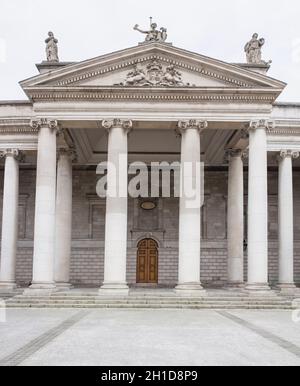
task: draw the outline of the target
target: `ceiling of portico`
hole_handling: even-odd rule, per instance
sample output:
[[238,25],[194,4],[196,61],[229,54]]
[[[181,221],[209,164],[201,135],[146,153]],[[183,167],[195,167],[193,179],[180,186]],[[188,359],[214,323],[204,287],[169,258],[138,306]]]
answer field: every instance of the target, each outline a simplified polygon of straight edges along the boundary
[[[180,160],[180,148],[181,140],[175,130],[177,126],[173,123],[165,123],[159,129],[156,125],[136,123],[133,130],[129,134],[128,142],[129,162],[141,161],[149,164],[151,162],[162,162],[164,161],[171,162]],[[69,129],[69,132],[75,144],[78,155],[78,159],[79,163],[84,164],[96,165],[98,163],[107,159],[107,132],[102,128],[88,128],[77,128]],[[225,130],[212,129],[201,132],[201,150],[202,160],[211,165],[220,165],[224,163],[224,158],[226,145],[233,137],[235,130]]]

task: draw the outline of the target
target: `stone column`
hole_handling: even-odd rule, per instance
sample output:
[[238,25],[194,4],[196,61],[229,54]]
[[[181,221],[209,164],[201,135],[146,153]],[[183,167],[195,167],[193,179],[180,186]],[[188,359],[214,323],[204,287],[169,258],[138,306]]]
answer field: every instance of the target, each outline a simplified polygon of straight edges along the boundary
[[270,289],[268,282],[268,204],[267,159],[267,137],[266,130],[272,128],[273,122],[265,120],[251,122],[249,133],[249,154],[248,211],[248,278],[247,289],[252,292],[266,291]]
[[56,191],[56,136],[58,127],[56,121],[42,119],[37,121],[32,121],[32,126],[39,129],[38,140],[37,166],[36,187],[35,217],[34,234],[33,271],[33,278],[32,283],[29,289],[24,292],[32,294],[50,293],[55,289],[54,276],[54,260],[55,238],[55,213]]
[[16,258],[17,250],[18,228],[18,210],[19,188],[19,151],[16,149],[8,149],[4,151],[1,151],[1,156],[5,157],[4,185],[3,194],[2,234],[1,251],[0,282],[0,291],[8,291],[16,288]]
[[[200,164],[201,160],[200,137],[200,131],[207,127],[207,122],[191,120],[189,121],[179,121],[178,126],[181,136],[181,192],[179,214],[179,256],[178,279],[178,284],[175,290],[178,295],[200,295],[203,290],[200,280],[200,256],[201,252],[200,248],[201,232],[200,228],[201,222],[201,173]],[[197,189],[198,200],[193,197],[188,197],[192,187]]]
[[293,247],[294,243],[293,214],[293,185],[292,162],[292,158],[296,158],[300,155],[298,152],[294,152],[290,150],[285,150],[280,152],[279,163],[278,190],[278,224],[279,246],[279,288],[283,291],[293,290],[295,288],[294,279],[294,252]]
[[244,191],[242,150],[230,150],[227,152],[229,159],[228,192],[227,222],[228,256],[228,286],[240,288],[244,286],[244,259],[243,255],[244,239]]
[[57,177],[56,210],[55,244],[55,262],[54,275],[56,287],[61,290],[70,289],[71,286],[69,282],[70,278],[70,264],[71,250],[72,228],[72,161],[74,157],[74,150],[62,148],[58,150]]
[[102,122],[103,127],[108,130],[108,150],[107,183],[106,213],[105,232],[105,253],[104,276],[104,282],[99,292],[101,295],[112,294],[119,294],[124,295],[128,294],[128,286],[126,282],[127,244],[127,218],[128,196],[128,133],[132,127],[132,122],[117,119],[107,120]]

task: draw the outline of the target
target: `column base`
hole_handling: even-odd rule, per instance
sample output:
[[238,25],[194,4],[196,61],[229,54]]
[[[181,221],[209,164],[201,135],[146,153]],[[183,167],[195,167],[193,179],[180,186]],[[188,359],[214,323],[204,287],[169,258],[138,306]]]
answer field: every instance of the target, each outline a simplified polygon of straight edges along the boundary
[[73,285],[69,283],[65,282],[55,282],[55,286],[58,291],[68,291],[72,289],[73,287]]
[[179,284],[175,287],[174,292],[175,290],[176,295],[181,296],[185,296],[187,297],[192,296],[196,296],[200,297],[204,295],[206,292],[201,285],[200,281],[199,283],[189,283]]
[[102,296],[128,296],[129,292],[129,288],[127,284],[128,283],[103,283],[103,284],[99,290],[98,294]]
[[247,283],[244,289],[249,295],[254,296],[274,296],[274,293],[271,289],[268,283]]
[[3,281],[1,282],[0,283],[0,293],[9,293],[14,291],[17,287],[16,283],[14,282],[9,282]]
[[35,282],[28,288],[24,290],[23,295],[34,296],[46,296],[50,295],[55,292],[57,292],[57,289],[54,283],[39,283]]
[[226,289],[229,290],[237,290],[244,289],[245,287],[245,283],[243,282],[228,282],[226,285]]
[[296,287],[296,285],[292,283],[279,283],[278,285],[277,283],[276,289],[278,289],[282,295],[291,295],[298,294],[300,293],[300,289]]

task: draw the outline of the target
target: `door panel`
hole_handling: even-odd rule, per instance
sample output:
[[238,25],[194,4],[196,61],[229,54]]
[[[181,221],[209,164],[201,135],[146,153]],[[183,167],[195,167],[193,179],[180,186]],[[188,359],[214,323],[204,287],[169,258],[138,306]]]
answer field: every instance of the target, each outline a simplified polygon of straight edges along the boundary
[[154,240],[150,239],[145,239],[140,242],[138,246],[137,261],[137,283],[147,283],[152,284],[158,283],[158,251],[157,244]]

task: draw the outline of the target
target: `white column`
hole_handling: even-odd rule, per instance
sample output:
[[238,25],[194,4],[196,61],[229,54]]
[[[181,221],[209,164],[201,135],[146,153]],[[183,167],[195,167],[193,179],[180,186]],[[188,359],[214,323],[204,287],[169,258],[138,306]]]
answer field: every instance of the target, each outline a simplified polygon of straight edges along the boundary
[[[180,121],[178,127],[181,134],[181,192],[179,214],[179,255],[178,278],[178,284],[175,290],[178,295],[194,295],[201,294],[203,291],[200,280],[200,257],[201,251],[200,247],[201,233],[200,227],[201,223],[201,172],[200,165],[201,159],[200,136],[200,131],[207,127],[207,122],[191,120],[189,121]],[[198,200],[194,197],[190,197],[191,189],[197,189]]]
[[5,157],[4,183],[3,196],[2,232],[1,251],[0,280],[0,290],[4,291],[16,289],[16,258],[17,250],[18,228],[18,209],[19,187],[19,164],[18,160],[19,152],[17,149],[8,149],[1,152],[1,156]]
[[233,287],[242,287],[244,284],[244,259],[243,255],[244,237],[244,193],[243,170],[242,150],[228,150],[229,162],[228,189],[227,225],[228,251],[228,286]]
[[270,128],[273,123],[266,120],[251,122],[249,133],[249,159],[248,204],[248,282],[246,288],[250,291],[265,291],[270,289],[268,282],[268,203],[267,170],[267,141],[266,130]]
[[128,286],[126,282],[127,244],[127,224],[128,190],[128,133],[132,126],[132,121],[112,120],[107,120],[102,122],[103,127],[108,130],[108,150],[107,183],[106,213],[105,232],[105,253],[104,276],[104,281],[103,285],[100,289],[99,293],[104,295],[109,294],[128,294]]
[[35,217],[34,234],[33,271],[33,280],[29,290],[29,294],[49,293],[55,289],[54,278],[54,260],[55,238],[55,212],[56,190],[56,144],[57,122],[44,119],[32,122],[32,127],[39,128],[38,141],[37,166],[36,187]]
[[286,150],[280,152],[279,165],[278,188],[278,209],[279,257],[279,287],[284,291],[296,288],[295,287],[294,280],[294,253],[293,246],[294,242],[293,215],[293,185],[292,162],[292,158],[297,158],[300,153]]
[[72,162],[74,155],[74,151],[61,148],[58,152],[57,175],[56,213],[55,242],[55,264],[54,275],[56,287],[62,290],[69,289],[71,286],[69,282],[70,278],[70,263],[71,249],[72,227]]

